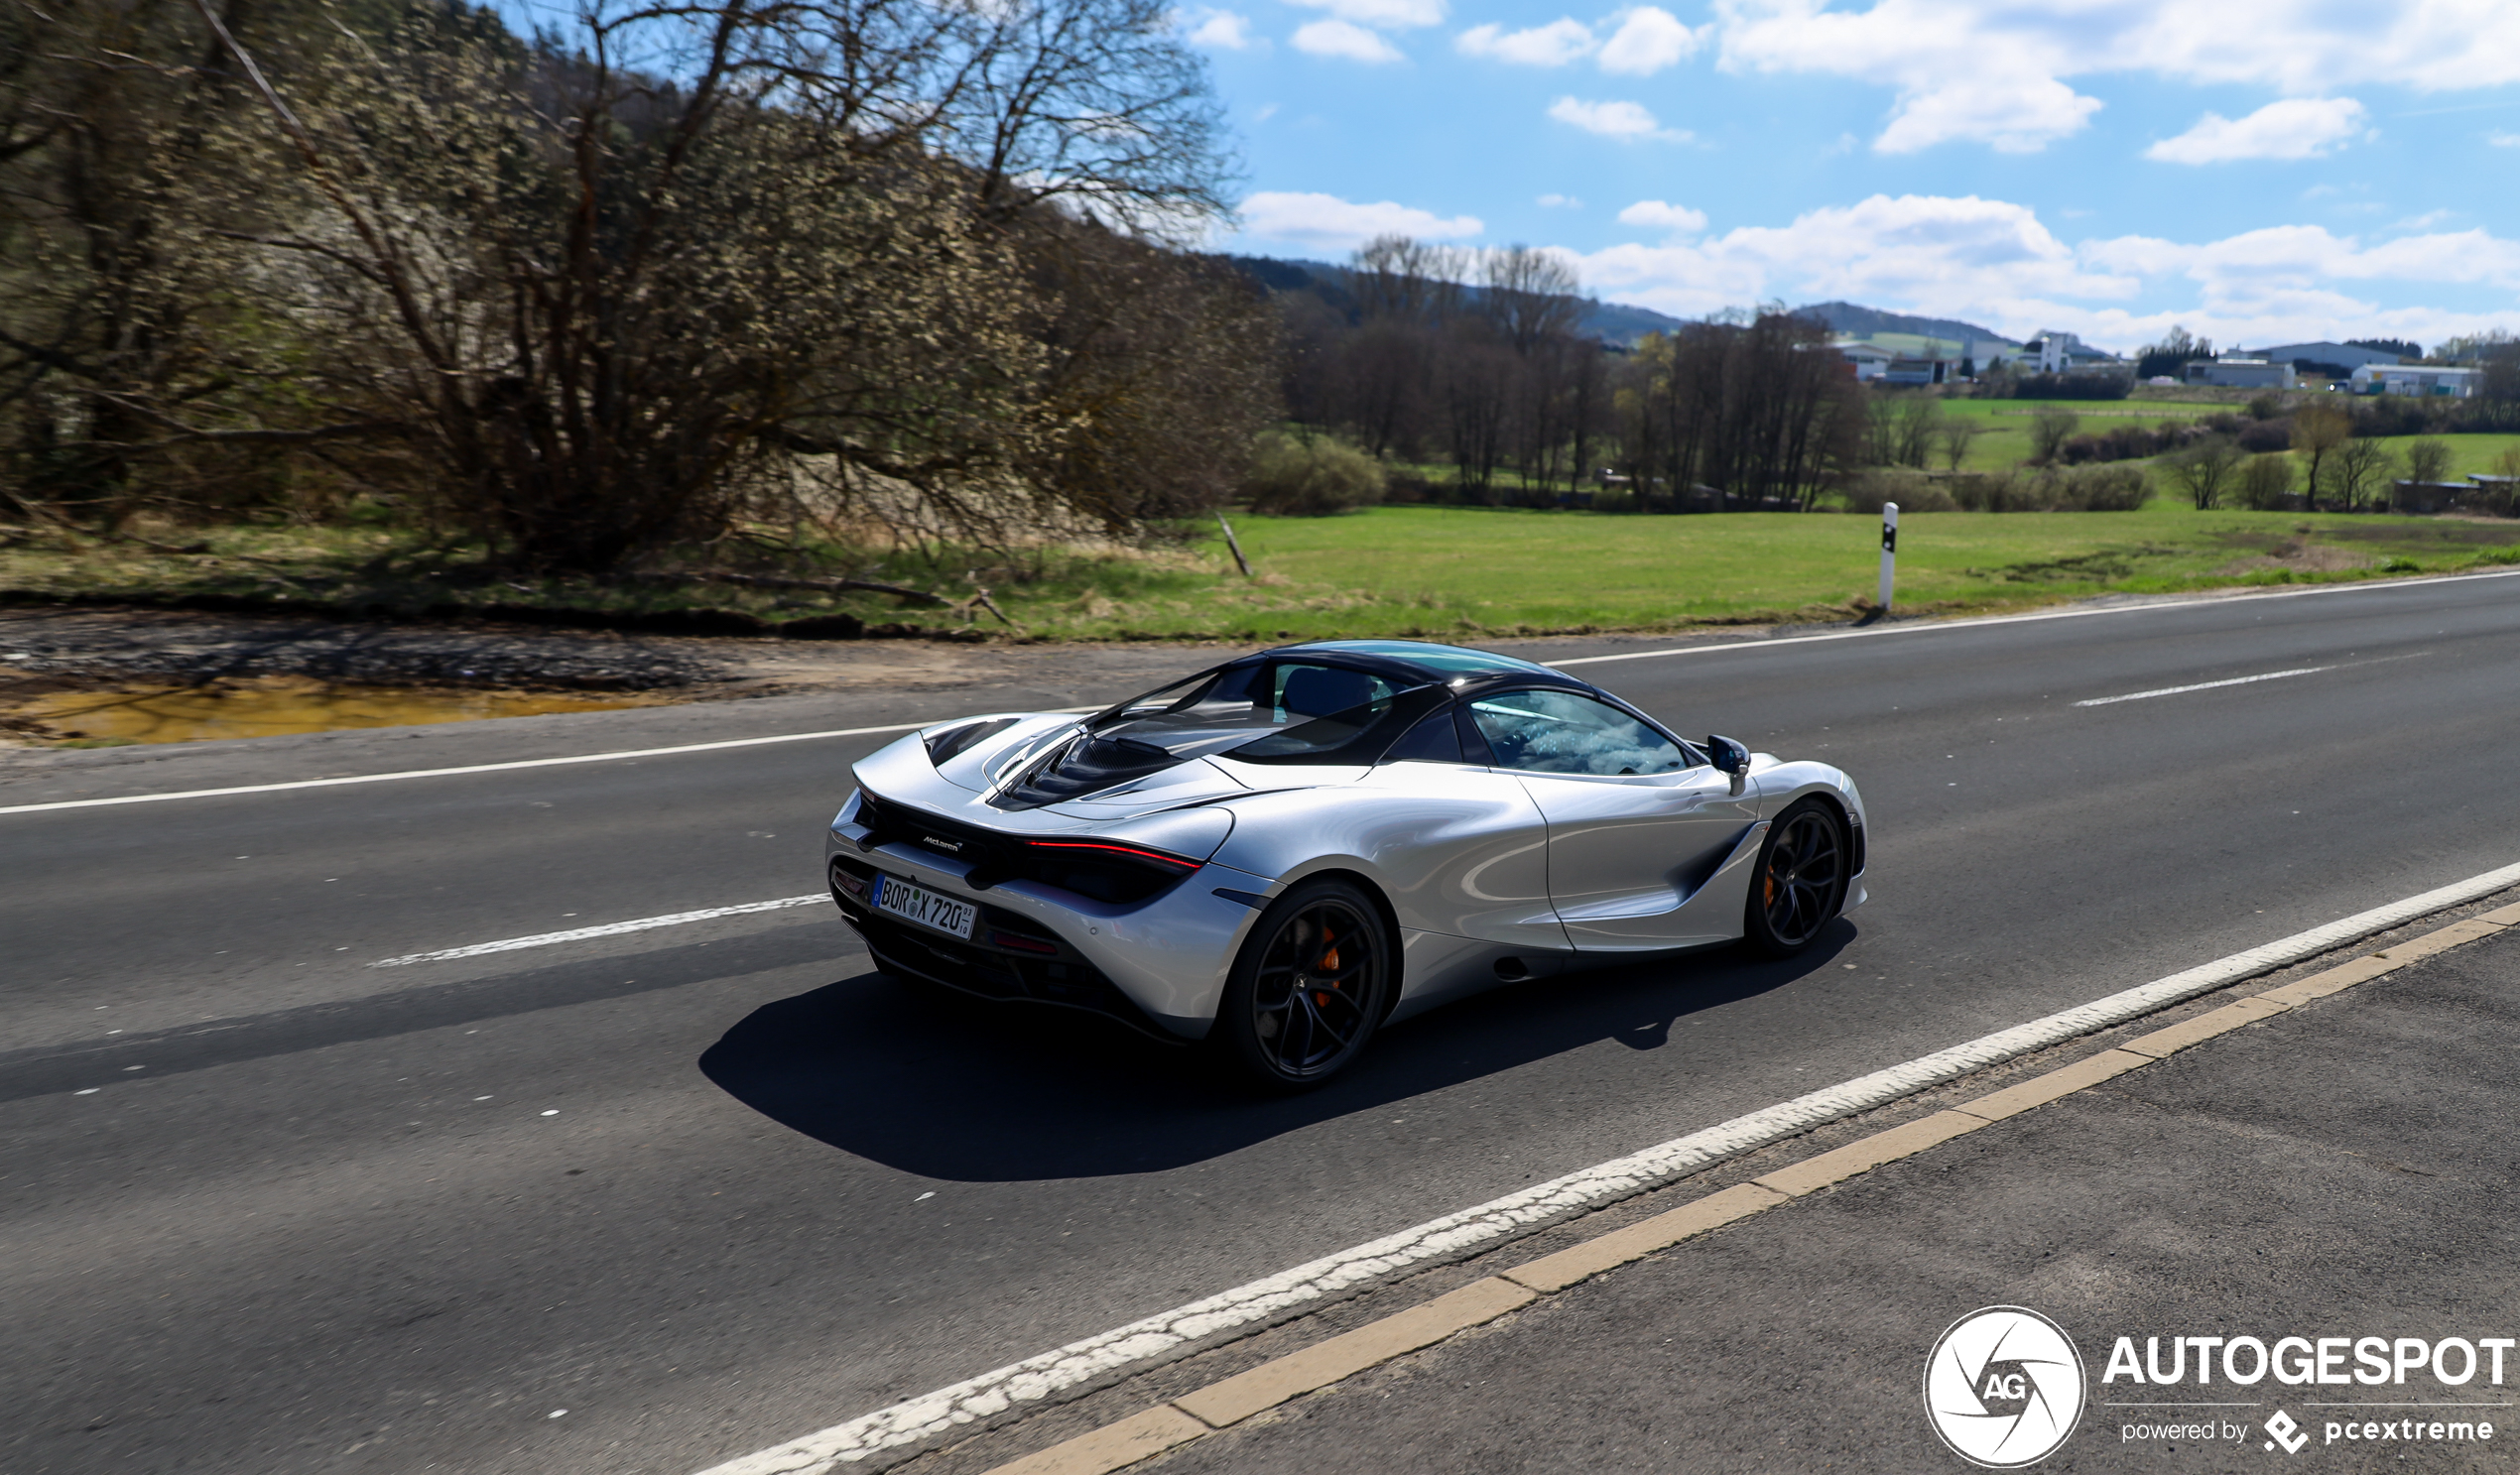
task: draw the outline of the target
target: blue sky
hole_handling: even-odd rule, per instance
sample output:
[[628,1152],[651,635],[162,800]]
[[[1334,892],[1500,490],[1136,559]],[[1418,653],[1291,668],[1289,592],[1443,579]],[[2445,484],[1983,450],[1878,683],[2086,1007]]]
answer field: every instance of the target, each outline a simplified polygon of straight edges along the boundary
[[1386,229],[1471,246],[1522,242],[1566,251],[1594,295],[1692,316],[1738,304],[1835,299],[1972,320],[2015,337],[2053,326],[2119,349],[2152,339],[2174,322],[2225,345],[2383,335],[2426,342],[2520,319],[2520,0],[1715,0],[1586,9],[1527,0],[1231,0],[1183,8],[1183,30],[1208,57],[1245,160],[1241,226],[1217,244],[1240,252],[1333,260]]

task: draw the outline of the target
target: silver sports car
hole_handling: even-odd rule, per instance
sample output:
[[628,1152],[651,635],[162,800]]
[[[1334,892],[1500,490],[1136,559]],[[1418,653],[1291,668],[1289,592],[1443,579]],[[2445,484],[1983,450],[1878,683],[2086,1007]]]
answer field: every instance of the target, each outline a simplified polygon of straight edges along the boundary
[[829,827],[827,873],[832,897],[887,973],[985,997],[1063,1005],[1113,1016],[1163,1040],[1213,1042],[1264,1084],[1290,1089],[1320,1082],[1352,1061],[1380,1025],[1495,984],[1740,940],[1777,956],[1807,947],[1834,917],[1863,902],[1865,814],[1853,781],[1832,766],[1754,755],[1727,737],[1687,742],[1609,692],[1541,665],[1473,650],[1404,641],[1344,641],[1286,646],[1237,659],[1091,716],[1006,714],[943,724],[898,741],[855,766],[858,787]]

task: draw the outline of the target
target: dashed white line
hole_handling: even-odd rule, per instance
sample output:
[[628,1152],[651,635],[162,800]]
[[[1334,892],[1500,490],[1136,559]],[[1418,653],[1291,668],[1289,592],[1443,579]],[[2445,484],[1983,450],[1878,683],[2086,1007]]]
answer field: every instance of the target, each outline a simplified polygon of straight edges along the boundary
[[2118,695],[2079,700],[2072,704],[2078,707],[2092,707],[2311,675],[2335,670],[2334,665],[2311,668],[2297,669],[2148,690]]
[[678,913],[585,927],[522,936],[389,958],[370,963],[368,967],[390,967],[450,960],[627,933],[705,921],[718,918],[783,910],[827,901],[825,894],[816,893],[802,896]]
[[[1548,664],[1562,668],[1652,659],[1766,650],[1810,643],[1979,629],[1993,626],[2137,613],[2251,600],[2345,594],[2401,587],[2408,583],[2442,584],[2520,576],[2520,569],[2402,580],[2379,580],[2142,604],[1893,625],[1794,637],[1724,641],[1695,646],[1565,659]],[[210,789],[0,805],[0,815],[289,791],[637,759],[735,748],[908,731],[959,719],[942,716],[931,721],[780,735],[529,760]],[[1075,715],[1103,710],[1099,705],[1048,710]]]
[[1561,1218],[1635,1194],[1729,1158],[2040,1048],[2088,1034],[2519,884],[2520,863],[2482,874],[1847,1081],[1411,1228],[850,1419],[805,1437],[712,1467],[702,1475],[818,1475],[1113,1376],[1122,1369],[1182,1351],[1194,1343],[1276,1319],[1302,1306],[1429,1262],[1455,1258]]
[[[245,795],[629,760],[789,743],[913,731],[958,719],[944,716],[926,721],[724,740],[661,747],[367,775],[343,776],[247,786],[51,801],[0,806],[0,814],[107,806],[191,799]],[[1097,706],[1047,710],[1064,713],[1091,713],[1104,708]]]

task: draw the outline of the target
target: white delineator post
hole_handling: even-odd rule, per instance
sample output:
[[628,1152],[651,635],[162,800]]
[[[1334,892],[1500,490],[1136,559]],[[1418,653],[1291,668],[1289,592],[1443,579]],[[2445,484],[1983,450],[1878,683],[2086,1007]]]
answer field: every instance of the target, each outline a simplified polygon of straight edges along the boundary
[[1885,617],[1891,608],[1894,586],[1898,509],[1896,503],[1884,503],[1883,512],[1878,607]]

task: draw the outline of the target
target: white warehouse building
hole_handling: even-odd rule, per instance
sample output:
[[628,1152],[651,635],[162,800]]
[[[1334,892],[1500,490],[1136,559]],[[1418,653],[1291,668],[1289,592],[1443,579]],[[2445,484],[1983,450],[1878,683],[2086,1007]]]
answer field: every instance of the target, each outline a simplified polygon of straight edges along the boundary
[[2480,371],[2472,368],[2394,364],[2368,364],[2353,369],[2350,380],[2351,391],[2357,394],[2384,394],[2464,399],[2473,397]]

